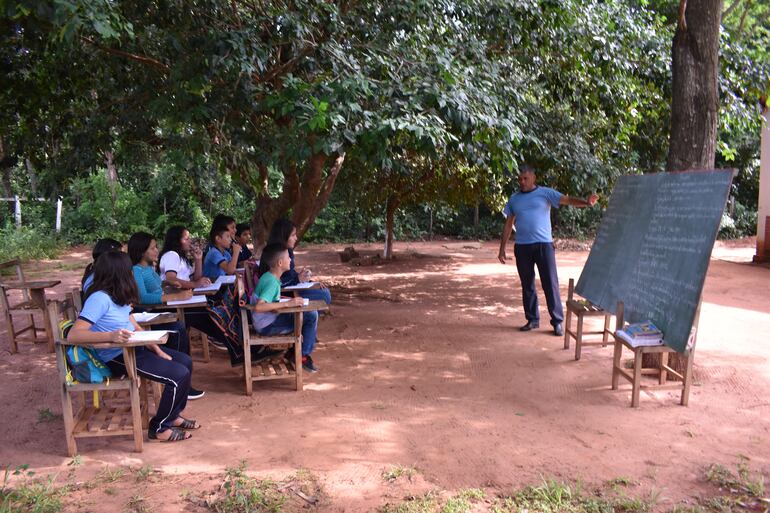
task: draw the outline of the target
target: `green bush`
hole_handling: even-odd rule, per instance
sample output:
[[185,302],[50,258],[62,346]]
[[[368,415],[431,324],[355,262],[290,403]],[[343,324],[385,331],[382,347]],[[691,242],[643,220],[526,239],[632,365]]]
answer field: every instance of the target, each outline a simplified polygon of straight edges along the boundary
[[29,227],[23,226],[17,229],[12,224],[0,229],[0,261],[5,261],[17,258],[21,260],[50,259],[55,258],[66,248],[66,243],[61,237],[56,235],[52,229],[44,227]]

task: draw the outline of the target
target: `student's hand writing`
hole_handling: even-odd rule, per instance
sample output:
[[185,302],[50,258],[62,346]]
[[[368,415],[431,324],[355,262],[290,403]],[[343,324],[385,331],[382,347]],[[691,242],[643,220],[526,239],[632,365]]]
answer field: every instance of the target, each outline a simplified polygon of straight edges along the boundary
[[194,282],[195,286],[198,287],[204,287],[212,284],[210,279],[206,277],[203,277],[198,280]]
[[128,341],[131,336],[131,331],[124,329],[120,329],[115,331],[111,332],[111,341],[115,343],[124,343]]
[[289,307],[300,307],[304,305],[304,301],[302,297],[294,297],[289,301],[285,303],[291,306]]

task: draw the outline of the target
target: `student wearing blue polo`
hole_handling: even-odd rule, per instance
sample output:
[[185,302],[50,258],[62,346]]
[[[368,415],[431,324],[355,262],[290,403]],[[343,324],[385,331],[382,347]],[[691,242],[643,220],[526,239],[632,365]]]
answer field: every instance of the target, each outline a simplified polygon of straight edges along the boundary
[[239,255],[241,250],[241,246],[233,241],[233,236],[228,227],[220,226],[214,226],[210,234],[210,242],[211,246],[204,259],[203,266],[203,274],[213,282],[217,280],[220,276],[233,275],[235,272]]
[[510,237],[514,226],[516,230],[514,254],[522,288],[523,304],[527,323],[520,327],[521,332],[539,328],[539,308],[535,285],[535,266],[537,266],[546,300],[554,335],[563,337],[563,311],[560,297],[555,255],[551,231],[550,210],[565,205],[580,207],[594,206],[599,197],[593,193],[587,200],[570,197],[550,188],[537,186],[535,169],[529,166],[522,166],[518,179],[519,191],[512,195],[505,206],[504,213],[506,220],[502,234],[498,258],[502,265],[506,263],[506,244]]
[[[131,315],[132,304],[138,302],[138,292],[133,276],[130,258],[124,253],[112,251],[102,254],[95,263],[93,270],[94,279],[86,297],[82,311],[68,335],[68,340],[83,343],[112,342],[117,344],[124,343],[130,338],[132,331],[142,330]],[[156,345],[136,348],[136,370],[142,377],[165,384],[155,415],[149,422],[148,437],[152,440],[172,442],[190,438],[188,431],[202,427],[196,421],[184,418],[182,414],[186,405],[191,376],[192,363],[189,356],[172,349],[162,349]],[[125,374],[122,349],[118,348],[97,349],[98,357],[118,376]]]

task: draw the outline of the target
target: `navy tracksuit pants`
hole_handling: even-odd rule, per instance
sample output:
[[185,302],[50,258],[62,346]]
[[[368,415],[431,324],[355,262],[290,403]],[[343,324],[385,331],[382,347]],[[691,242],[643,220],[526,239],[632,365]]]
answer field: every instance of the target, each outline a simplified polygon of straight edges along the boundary
[[552,243],[534,243],[532,244],[514,244],[514,253],[518,272],[522,286],[523,304],[527,321],[539,321],[539,311],[538,300],[535,285],[535,266],[537,266],[551,319],[551,325],[555,326],[563,322],[564,316],[560,297],[554,247]]

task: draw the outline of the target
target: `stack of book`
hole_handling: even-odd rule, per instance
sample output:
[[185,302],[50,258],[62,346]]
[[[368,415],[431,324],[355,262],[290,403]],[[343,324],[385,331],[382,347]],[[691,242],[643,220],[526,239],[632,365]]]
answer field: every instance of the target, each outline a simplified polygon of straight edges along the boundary
[[645,346],[652,346],[663,345],[663,332],[659,329],[650,321],[630,324],[622,330],[617,330],[616,335],[626,341],[634,347]]

